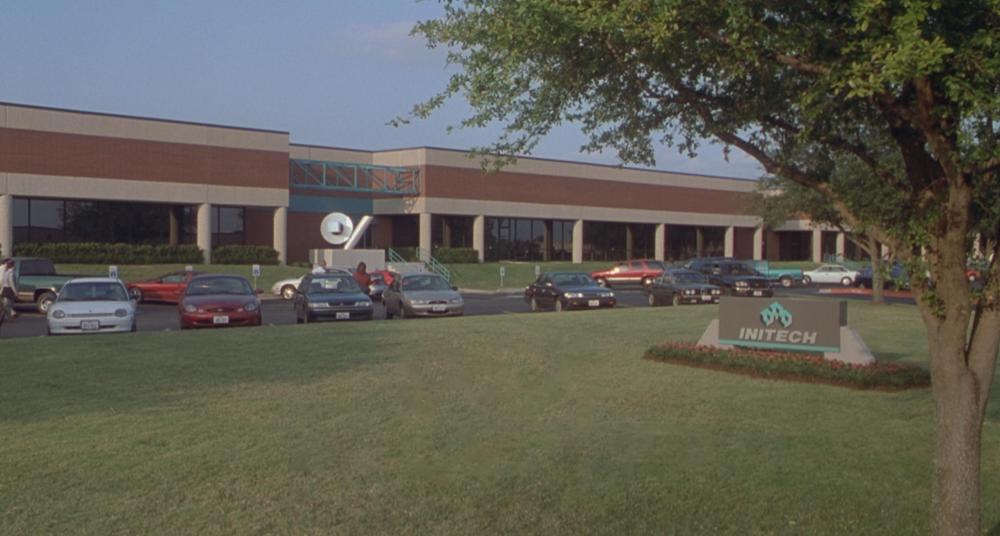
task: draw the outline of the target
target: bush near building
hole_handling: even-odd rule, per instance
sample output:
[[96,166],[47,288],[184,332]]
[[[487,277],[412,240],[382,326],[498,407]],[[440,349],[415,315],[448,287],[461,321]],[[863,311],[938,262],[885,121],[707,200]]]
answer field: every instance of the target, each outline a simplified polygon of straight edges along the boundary
[[439,262],[447,264],[456,263],[478,263],[478,255],[476,250],[472,248],[461,248],[441,247],[434,250],[434,256]]
[[279,263],[278,256],[278,252],[271,247],[266,246],[244,245],[228,245],[214,248],[212,252],[212,262],[215,264],[251,264],[276,265]]
[[195,245],[149,245],[93,243],[17,243],[14,249],[15,256],[47,258],[56,263],[104,264],[153,264],[176,263],[198,263],[203,261],[202,251]]

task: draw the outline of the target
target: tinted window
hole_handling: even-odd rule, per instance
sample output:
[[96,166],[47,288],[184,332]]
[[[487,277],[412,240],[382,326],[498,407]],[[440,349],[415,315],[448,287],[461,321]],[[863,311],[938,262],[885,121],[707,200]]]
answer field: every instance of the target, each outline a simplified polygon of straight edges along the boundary
[[185,274],[170,274],[165,276],[160,280],[164,283],[169,283],[173,284],[176,283],[180,283],[184,281],[186,277]]
[[310,280],[305,293],[309,294],[349,293],[354,293],[361,292],[360,287],[352,277],[346,276],[341,276],[337,277],[324,277],[314,278]]
[[220,294],[233,295],[254,295],[253,291],[249,284],[244,280],[240,278],[230,277],[217,277],[213,278],[200,278],[192,280],[187,289],[187,296],[194,296]]
[[129,298],[125,289],[120,283],[106,282],[96,282],[92,283],[76,283],[64,285],[60,292],[57,301],[64,302],[93,301],[128,301]]
[[632,261],[628,263],[629,269],[629,270],[634,271],[640,271],[644,268],[642,262],[638,261]]
[[677,283],[688,284],[703,284],[707,282],[704,276],[700,274],[692,272],[687,273],[679,273],[674,275],[673,278]]
[[597,284],[594,281],[589,275],[582,273],[570,273],[568,274],[556,274],[552,275],[552,281],[557,286],[564,286],[568,287],[573,286],[592,286]]
[[451,287],[447,281],[441,277],[430,275],[419,275],[404,278],[402,284],[403,291],[441,290],[450,290]]
[[51,261],[43,260],[26,260],[28,261],[21,261],[19,274],[22,276],[27,275],[55,275],[56,273],[54,266]]

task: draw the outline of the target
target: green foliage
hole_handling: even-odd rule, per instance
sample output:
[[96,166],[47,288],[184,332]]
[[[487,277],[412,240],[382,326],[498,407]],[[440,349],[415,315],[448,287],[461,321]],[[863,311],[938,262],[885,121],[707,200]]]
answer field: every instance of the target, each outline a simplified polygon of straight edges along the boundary
[[449,248],[441,247],[434,250],[433,256],[440,262],[445,264],[456,263],[478,263],[478,255],[477,250],[470,248]]
[[714,368],[765,378],[787,380],[828,383],[858,388],[895,390],[930,386],[930,376],[927,370],[918,366],[890,363],[877,363],[869,365],[851,365],[836,361],[831,361],[815,355],[742,349],[729,350],[699,346],[683,343],[665,343],[648,349],[644,357],[651,360]]
[[218,264],[251,264],[274,265],[278,264],[278,252],[269,246],[243,245],[227,245],[214,248],[212,252],[212,262]]
[[56,263],[130,264],[183,263],[197,263],[203,261],[202,252],[196,245],[150,245],[91,243],[16,243],[14,250],[15,256],[48,258]]

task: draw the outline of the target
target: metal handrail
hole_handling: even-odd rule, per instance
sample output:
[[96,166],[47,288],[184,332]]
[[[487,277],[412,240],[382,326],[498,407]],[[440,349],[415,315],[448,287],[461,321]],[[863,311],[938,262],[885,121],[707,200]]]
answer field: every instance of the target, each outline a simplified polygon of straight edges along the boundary
[[417,252],[420,259],[430,271],[439,275],[440,275],[450,282],[452,275],[451,270],[434,258],[429,250],[422,248],[418,248]]

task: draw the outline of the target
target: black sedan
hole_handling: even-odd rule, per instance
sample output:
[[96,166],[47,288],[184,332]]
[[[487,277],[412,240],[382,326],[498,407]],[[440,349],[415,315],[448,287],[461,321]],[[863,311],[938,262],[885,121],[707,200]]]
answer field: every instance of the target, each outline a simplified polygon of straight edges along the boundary
[[328,274],[307,275],[303,278],[294,296],[294,305],[297,323],[308,323],[319,319],[342,320],[371,320],[373,316],[372,301],[351,275],[346,274],[326,273]]
[[531,307],[532,311],[539,311],[545,309],[552,309],[556,311],[561,311],[569,309],[579,309],[613,307],[617,304],[614,292],[598,285],[589,274],[580,272],[561,272],[557,273],[542,273],[537,280],[525,289],[524,299]]
[[710,284],[705,276],[697,272],[679,269],[665,271],[662,276],[654,280],[647,292],[649,305],[656,306],[665,304],[678,305],[686,303],[718,303],[722,292],[720,287]]
[[773,296],[773,291],[767,278],[758,272],[747,263],[736,261],[709,261],[698,260],[689,262],[687,269],[699,272],[705,275],[710,283],[723,289],[724,293],[732,296],[769,297]]

